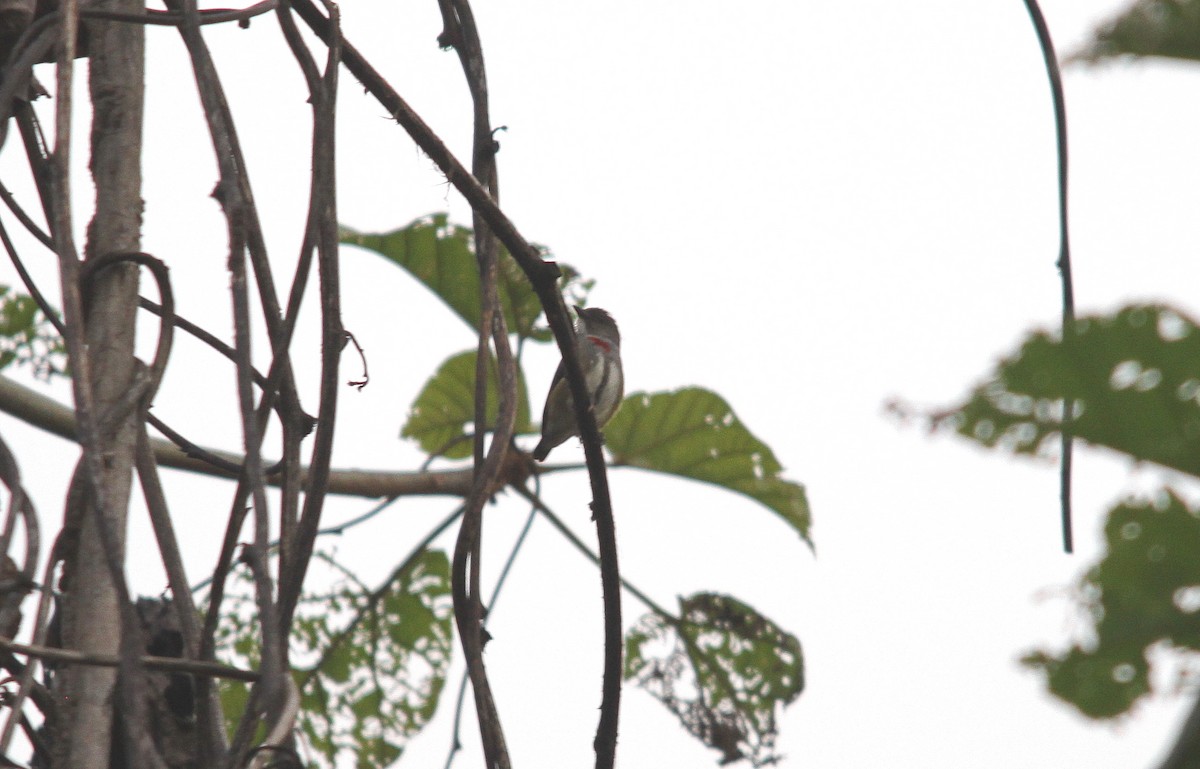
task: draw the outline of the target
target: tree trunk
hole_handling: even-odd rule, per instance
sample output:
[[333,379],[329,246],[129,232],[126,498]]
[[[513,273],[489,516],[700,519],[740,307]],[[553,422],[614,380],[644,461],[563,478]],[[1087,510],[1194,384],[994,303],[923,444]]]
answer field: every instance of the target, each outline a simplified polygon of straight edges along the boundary
[[[141,169],[144,62],[144,31],[142,25],[100,21],[89,23],[89,89],[93,107],[90,166],[96,189],[96,210],[88,231],[87,260],[115,252],[139,251],[142,212]],[[67,529],[77,531],[75,542],[66,544],[61,612],[63,647],[107,655],[119,653],[122,613],[101,538],[95,528],[86,470],[82,462],[76,472],[67,506]],[[96,417],[102,422],[106,413],[132,387],[135,373],[134,328],[138,287],[137,267],[122,263],[98,273],[85,289],[86,333]],[[74,666],[63,669],[56,682],[59,705],[54,745],[55,769],[89,769],[109,766],[116,673],[112,668]],[[122,564],[138,413],[136,408],[118,424],[101,431],[103,517],[121,547],[117,558]],[[105,0],[92,6],[131,13],[142,12],[141,0]]]

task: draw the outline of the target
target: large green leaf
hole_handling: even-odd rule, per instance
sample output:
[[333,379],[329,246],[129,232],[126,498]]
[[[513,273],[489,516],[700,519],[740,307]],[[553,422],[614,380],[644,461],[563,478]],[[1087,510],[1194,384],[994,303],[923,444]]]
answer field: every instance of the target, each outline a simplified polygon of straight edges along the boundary
[[[626,638],[625,679],[632,679],[671,710],[689,732],[722,754],[722,765],[745,758],[758,767],[778,761],[773,749],[777,731],[776,710],[793,702],[804,688],[804,669],[800,641],[747,605],[730,597],[707,592],[680,599],[680,620],[653,613],[644,616]],[[667,653],[652,657],[649,652],[665,648]]]
[[[425,452],[453,458],[465,458],[472,454],[472,444],[468,437],[473,430],[474,412],[476,351],[468,351],[453,356],[444,362],[426,384],[418,396],[401,431],[402,436],[416,439]],[[525,432],[531,429],[528,396],[523,374],[518,368],[516,432]],[[495,424],[498,411],[498,390],[495,364],[488,369],[490,373],[487,391],[487,422],[489,427]]]
[[[389,765],[399,756],[405,743],[432,718],[445,682],[452,646],[452,609],[449,560],[442,551],[426,550],[393,574],[378,589],[369,589],[336,564],[345,577],[324,594],[302,596],[290,641],[294,676],[301,693],[300,729],[325,766],[346,766],[348,761],[361,769]],[[232,586],[217,643],[222,658],[255,667],[259,656],[258,619],[253,613],[252,583],[241,574]],[[220,688],[227,719],[237,719],[246,702],[246,687],[237,683]],[[317,558],[332,563],[326,555]]]
[[389,765],[399,755],[406,739],[421,729],[430,720],[438,703],[450,659],[452,639],[449,560],[442,551],[426,550],[376,591],[367,591],[357,582],[349,580],[330,594],[305,600],[293,630],[294,659],[317,657],[317,664],[297,673],[303,685],[300,726],[308,739],[333,766],[348,750],[360,769]]
[[1093,62],[1108,58],[1123,56],[1151,56],[1200,61],[1200,0],[1137,0],[1139,1],[1099,27],[1094,33],[1093,40],[1081,51],[1072,57]]
[[1030,336],[1014,357],[1002,361],[989,380],[975,390],[966,402],[935,419],[980,443],[1021,453],[1038,453],[1060,432],[1064,399],[1075,400],[1073,434],[1084,440],[1125,453],[1138,460],[1154,462],[1200,478],[1200,330],[1195,321],[1166,306],[1128,306],[1112,316],[1095,316],[1079,320],[1076,337],[1065,342],[1054,334],[1043,332]]
[[1163,641],[1175,648],[1200,651],[1200,544],[1200,513],[1171,491],[1163,491],[1152,500],[1129,500],[1111,509],[1105,528],[1107,551],[1101,560],[1083,577],[1078,594],[1092,623],[1089,642],[1074,645],[1064,653],[1041,651],[1026,656],[1025,663],[1046,673],[1050,690],[1092,718],[1110,718],[1126,712],[1153,687],[1149,648]]
[[721,397],[708,390],[693,387],[670,392],[632,394],[624,400],[620,410],[604,429],[606,444],[613,455],[615,464],[633,466],[711,483],[751,497],[777,513],[809,543],[810,514],[803,486],[781,478],[782,467],[769,447],[748,431]]
[[[342,243],[357,245],[375,252],[408,271],[437,295],[473,329],[478,329],[480,317],[480,296],[479,271],[474,250],[474,237],[471,229],[449,223],[447,214],[437,213],[416,220],[405,227],[385,233],[369,234],[342,227],[339,236]],[[541,304],[521,269],[507,252],[501,247],[498,263],[498,294],[508,329],[522,337],[545,341],[552,337],[547,329],[534,327],[542,311]],[[592,283],[582,280],[576,271],[567,265],[561,264],[563,289],[581,303]],[[552,257],[545,247],[537,246],[547,259]]]

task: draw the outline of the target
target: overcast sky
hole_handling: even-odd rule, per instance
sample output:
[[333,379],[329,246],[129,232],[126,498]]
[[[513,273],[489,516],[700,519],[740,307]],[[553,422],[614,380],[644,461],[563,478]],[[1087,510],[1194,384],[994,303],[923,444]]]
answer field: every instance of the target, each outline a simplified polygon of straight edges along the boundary
[[[1012,460],[886,417],[888,398],[941,407],[960,397],[1031,329],[1053,326],[1060,316],[1052,111],[1041,55],[1022,2],[561,2],[477,3],[500,143],[501,202],[522,232],[598,281],[591,302],[611,311],[622,327],[627,388],[654,391],[699,384],[720,392],[811,496],[816,557],[772,513],[725,492],[624,470],[611,475],[624,574],[663,604],[700,589],[740,596],[802,639],[809,687],[781,719],[783,767],[1153,767],[1191,702],[1162,696],[1113,724],[1094,725],[1044,694],[1042,682],[1015,661],[1034,646],[1061,647],[1081,626],[1066,598],[1072,581],[1098,556],[1103,511],[1124,494],[1155,486],[1164,476],[1095,450],[1078,451],[1076,555],[1061,553],[1055,463]],[[1076,293],[1081,313],[1111,310],[1130,300],[1162,300],[1199,315],[1196,196],[1199,67],[1145,62],[1067,69]],[[490,624],[489,666],[516,767],[590,765],[602,663],[599,576],[540,522]],[[444,357],[473,345],[469,330],[397,269],[368,253],[344,248],[344,320],[368,352],[373,381],[362,393],[343,391],[336,466],[413,469],[420,455],[396,434],[415,393]],[[170,263],[181,312],[229,332],[220,210],[207,196],[217,177],[178,35],[150,29],[145,247]],[[229,91],[281,276],[291,272],[304,218],[309,106],[273,19],[264,16],[247,29],[207,30]],[[438,209],[469,225],[469,211],[403,133],[346,73],[340,107],[340,220],[356,229],[382,232]],[[469,158],[469,102],[456,56],[438,51],[436,2],[343,2],[344,32],[459,154]],[[231,370],[183,340],[154,410],[204,444],[235,447]],[[664,709],[639,690],[626,690],[617,762],[626,769],[714,766],[716,755],[684,736]],[[406,502],[328,546],[378,580],[453,501]],[[190,573],[198,579],[213,561],[232,491],[172,473]],[[57,526],[71,449],[1,417],[0,432],[17,453],[43,518]],[[1068,52],[1121,3],[1056,0],[1043,8],[1060,52]],[[590,541],[585,475],[558,474],[544,483],[548,502]],[[512,501],[488,510],[486,573],[493,575],[525,512]],[[450,744],[447,706],[400,765],[439,766]],[[142,592],[159,594],[164,584],[150,547],[134,547],[129,566]],[[557,359],[550,349],[531,351],[527,367],[535,413]],[[315,402],[317,335],[309,317],[302,390]],[[23,190],[15,143],[0,158],[4,182]],[[457,767],[482,766],[471,718]],[[369,507],[364,501],[337,501],[326,518],[341,521]],[[34,273],[53,284],[52,259],[41,257]],[[147,528],[135,515],[130,535],[137,544]],[[625,597],[630,620],[644,609]],[[81,206],[90,193],[80,166]]]

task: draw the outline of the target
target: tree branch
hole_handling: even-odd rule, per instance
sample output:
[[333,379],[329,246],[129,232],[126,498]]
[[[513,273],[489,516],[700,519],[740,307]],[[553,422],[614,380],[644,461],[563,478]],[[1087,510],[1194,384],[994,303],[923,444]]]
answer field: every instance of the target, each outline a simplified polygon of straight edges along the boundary
[[[144,655],[139,658],[140,664],[148,670],[172,673],[184,673],[252,682],[259,680],[259,673],[213,662]],[[0,637],[0,649],[25,656],[35,657],[44,661],[102,667],[119,667],[121,662],[120,656],[89,653],[40,645],[19,643],[8,638]]]
[[[350,469],[335,469],[330,472],[328,494],[373,498],[396,496],[446,496],[465,497],[470,491],[473,473],[470,469],[424,472],[379,471]],[[76,421],[71,409],[0,374],[0,411],[38,428],[73,442],[78,442]],[[151,439],[150,443],[157,465],[221,478],[234,479],[236,474],[219,469],[204,461],[189,456],[172,443],[162,439]],[[240,466],[243,460],[242,455],[217,449],[205,448],[206,452],[221,458],[232,465]],[[279,474],[268,477],[270,485],[280,484]],[[301,479],[308,478],[308,468],[301,468]]]
[[[595,743],[598,769],[606,769],[613,765],[618,721],[622,660],[620,585],[614,522],[600,433],[593,413],[575,345],[574,331],[556,281],[561,272],[555,263],[543,261],[539,252],[524,239],[482,182],[469,173],[431,129],[395,90],[377,73],[348,41],[340,39],[343,60],[348,68],[434,162],[503,243],[529,279],[542,304],[561,353],[584,448],[594,497],[592,507],[600,544],[605,612],[605,670],[600,722]],[[292,0],[293,9],[328,46],[338,44],[338,33],[310,0]]]

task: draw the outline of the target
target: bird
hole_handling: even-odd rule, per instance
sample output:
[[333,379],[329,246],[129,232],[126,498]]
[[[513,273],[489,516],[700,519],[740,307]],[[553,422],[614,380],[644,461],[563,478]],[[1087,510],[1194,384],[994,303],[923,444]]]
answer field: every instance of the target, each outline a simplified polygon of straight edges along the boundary
[[[624,381],[620,353],[620,333],[614,320],[608,312],[599,308],[582,308],[577,305],[576,342],[580,363],[593,406],[597,427],[602,429],[618,411],[624,392]],[[560,362],[552,380],[546,400],[541,427],[541,439],[533,451],[532,457],[539,462],[544,461],[552,449],[579,433],[569,386],[565,373],[564,363]]]

